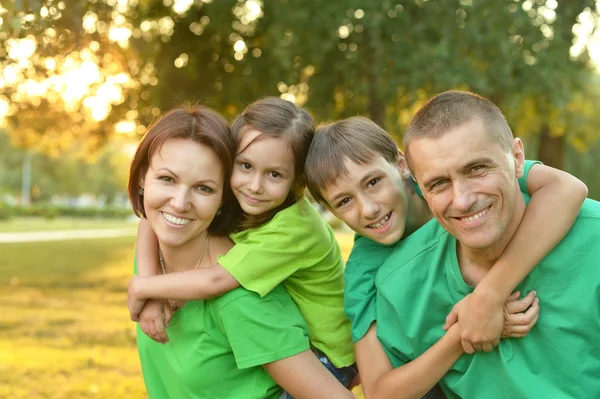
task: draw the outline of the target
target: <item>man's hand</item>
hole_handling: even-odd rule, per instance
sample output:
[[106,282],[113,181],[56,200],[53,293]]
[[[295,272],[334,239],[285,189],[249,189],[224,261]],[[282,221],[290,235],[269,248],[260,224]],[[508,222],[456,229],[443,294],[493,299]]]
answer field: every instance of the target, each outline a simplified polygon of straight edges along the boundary
[[146,302],[139,316],[140,320],[140,326],[143,332],[149,337],[159,343],[166,344],[169,340],[166,332],[166,328],[171,318],[171,312],[168,301],[151,299]]
[[508,338],[525,337],[537,322],[539,318],[539,313],[540,309],[539,300],[535,291],[531,291],[522,299],[518,300],[518,298],[506,302],[505,307],[505,320],[502,334],[502,338]]
[[140,321],[139,315],[147,300],[138,298],[137,292],[138,286],[143,279],[144,278],[139,276],[135,275],[131,279],[128,287],[127,300],[127,304],[130,315],[130,319],[133,321]]

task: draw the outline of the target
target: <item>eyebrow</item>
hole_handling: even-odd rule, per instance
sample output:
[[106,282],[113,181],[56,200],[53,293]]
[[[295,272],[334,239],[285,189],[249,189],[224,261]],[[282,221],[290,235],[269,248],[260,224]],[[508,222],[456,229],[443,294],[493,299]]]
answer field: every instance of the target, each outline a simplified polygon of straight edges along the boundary
[[[280,171],[284,173],[285,174],[289,174],[289,168],[285,166],[273,166],[269,165],[261,169],[264,169],[274,171]],[[235,161],[239,163],[239,162],[243,162],[251,164],[253,164],[253,162],[247,158],[242,155],[238,155]]]
[[[483,156],[485,157],[480,157],[469,161],[466,165],[463,165],[460,169],[461,172],[464,173],[474,166],[483,164],[488,166],[492,165],[496,165],[496,163],[491,157]],[[446,178],[446,175],[440,175],[427,179],[423,184],[428,190],[432,184],[442,179]]]
[[[170,169],[166,167],[161,167],[163,168],[155,169],[156,172],[166,171],[174,176],[174,177],[179,178],[179,177],[175,172]],[[211,183],[215,185],[218,185],[214,180],[210,179],[207,179],[203,180],[199,180],[194,183],[194,184],[205,183]]]

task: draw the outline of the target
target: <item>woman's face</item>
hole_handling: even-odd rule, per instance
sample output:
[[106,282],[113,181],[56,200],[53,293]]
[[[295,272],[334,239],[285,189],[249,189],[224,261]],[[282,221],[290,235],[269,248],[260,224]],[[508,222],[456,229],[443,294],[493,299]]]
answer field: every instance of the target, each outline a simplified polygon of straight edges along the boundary
[[157,236],[161,246],[179,247],[191,243],[197,245],[204,239],[204,235],[222,204],[224,180],[224,171],[218,156],[211,148],[188,139],[169,139],[151,156],[149,168],[141,185],[144,189],[144,207],[147,219]]

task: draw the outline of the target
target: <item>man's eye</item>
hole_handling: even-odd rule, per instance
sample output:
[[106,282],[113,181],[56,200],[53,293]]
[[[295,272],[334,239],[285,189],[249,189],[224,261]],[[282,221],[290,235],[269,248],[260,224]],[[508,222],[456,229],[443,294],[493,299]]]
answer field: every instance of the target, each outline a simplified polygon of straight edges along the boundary
[[481,165],[476,165],[471,168],[471,173],[476,173],[481,172],[485,170],[485,166]]
[[446,181],[447,180],[440,180],[438,181],[437,181],[431,185],[430,189],[434,190],[435,189],[439,189],[443,187],[445,185]]

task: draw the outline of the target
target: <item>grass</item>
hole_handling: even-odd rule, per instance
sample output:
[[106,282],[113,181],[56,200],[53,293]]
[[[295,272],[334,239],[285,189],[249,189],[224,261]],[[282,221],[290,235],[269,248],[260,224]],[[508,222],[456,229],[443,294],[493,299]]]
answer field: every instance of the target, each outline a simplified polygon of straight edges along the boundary
[[85,218],[77,218],[61,217],[54,219],[46,219],[42,217],[18,217],[5,221],[0,221],[0,233],[15,232],[43,231],[60,230],[87,229],[116,228],[135,227],[135,222],[125,220],[115,219]]
[[[0,318],[0,398],[13,399],[21,398],[34,399],[95,399],[146,398],[135,343],[135,327],[129,320],[125,304],[127,284],[132,268],[134,237],[116,239],[0,244],[0,307],[2,314]],[[352,245],[352,234],[340,233],[339,240],[346,257]]]

